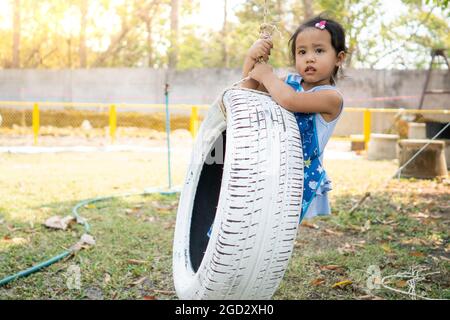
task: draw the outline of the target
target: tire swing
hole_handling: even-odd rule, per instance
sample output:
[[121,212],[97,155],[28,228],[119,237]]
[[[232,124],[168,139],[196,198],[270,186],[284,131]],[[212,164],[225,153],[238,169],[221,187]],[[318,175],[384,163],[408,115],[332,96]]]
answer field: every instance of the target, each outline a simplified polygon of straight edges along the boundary
[[303,193],[303,157],[298,126],[294,115],[274,102],[269,95],[255,90],[239,88],[229,88],[221,95],[211,107],[199,130],[179,202],[175,230],[173,252],[173,274],[176,293],[180,299],[270,299],[278,287],[287,268],[297,233]]

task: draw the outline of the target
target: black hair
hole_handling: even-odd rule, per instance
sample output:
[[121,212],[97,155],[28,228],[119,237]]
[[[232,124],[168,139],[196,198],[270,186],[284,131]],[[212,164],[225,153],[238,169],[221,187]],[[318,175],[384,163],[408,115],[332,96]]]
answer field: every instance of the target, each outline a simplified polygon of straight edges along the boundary
[[[330,33],[331,37],[331,43],[337,55],[342,51],[346,53],[349,52],[345,44],[345,33],[344,29],[341,24],[332,19],[325,17],[323,13],[317,16],[306,21],[299,26],[296,30],[292,36],[289,41],[290,50],[292,61],[295,65],[296,55],[296,41],[298,34],[308,28],[314,28],[316,24],[322,21],[326,21],[325,29]],[[331,79],[332,84],[335,84],[335,79],[337,75],[339,70],[339,66],[336,66]]]

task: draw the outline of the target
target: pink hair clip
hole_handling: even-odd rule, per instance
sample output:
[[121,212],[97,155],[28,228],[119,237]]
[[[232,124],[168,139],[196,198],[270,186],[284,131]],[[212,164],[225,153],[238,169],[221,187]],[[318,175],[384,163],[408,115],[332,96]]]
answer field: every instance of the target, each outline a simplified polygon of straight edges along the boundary
[[315,27],[321,29],[321,30],[325,29],[326,25],[326,21],[324,20],[321,21],[315,24]]

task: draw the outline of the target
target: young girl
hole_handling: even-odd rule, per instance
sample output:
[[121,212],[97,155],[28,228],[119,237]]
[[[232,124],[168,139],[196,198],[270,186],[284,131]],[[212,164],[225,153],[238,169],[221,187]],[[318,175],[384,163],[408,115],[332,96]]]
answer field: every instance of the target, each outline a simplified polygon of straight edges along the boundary
[[299,26],[289,41],[290,48],[297,74],[288,74],[284,79],[279,79],[267,63],[259,63],[258,59],[262,58],[267,61],[273,46],[270,39],[261,39],[256,41],[249,50],[244,62],[243,71],[244,78],[250,75],[250,79],[242,83],[242,87],[268,92],[277,103],[284,108],[294,113],[298,124],[301,136],[304,161],[304,185],[302,209],[300,221],[305,217],[310,218],[314,216],[331,214],[327,192],[331,190],[331,182],[328,178],[322,166],[324,149],[342,113],[343,105],[343,97],[335,87],[335,78],[346,56],[345,33],[341,25],[335,21],[318,16]]

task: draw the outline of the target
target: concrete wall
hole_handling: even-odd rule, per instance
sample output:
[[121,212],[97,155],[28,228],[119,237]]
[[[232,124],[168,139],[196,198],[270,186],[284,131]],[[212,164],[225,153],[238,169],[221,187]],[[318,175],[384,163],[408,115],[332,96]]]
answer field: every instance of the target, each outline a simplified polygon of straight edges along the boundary
[[[240,69],[202,69],[183,72],[167,72],[163,70],[145,69],[124,69],[52,70],[0,70],[0,101],[60,101],[116,103],[164,103],[164,85],[167,80],[170,84],[170,104],[211,104],[223,89],[240,79]],[[425,79],[426,71],[350,69],[346,71],[346,78],[339,80],[338,87],[344,94],[347,107],[358,107],[417,108]],[[336,134],[343,135],[362,132],[362,113],[346,113],[336,128]],[[450,73],[444,70],[433,71],[430,87],[439,89],[450,88]],[[428,96],[425,101],[426,109],[450,109],[450,95],[446,96]],[[381,132],[391,126],[392,115],[378,115],[373,118],[372,132]],[[412,98],[389,101],[374,101],[370,98],[388,96],[417,96]],[[281,69],[276,71],[280,76],[287,73],[288,69]],[[450,121],[449,117],[444,121]]]

